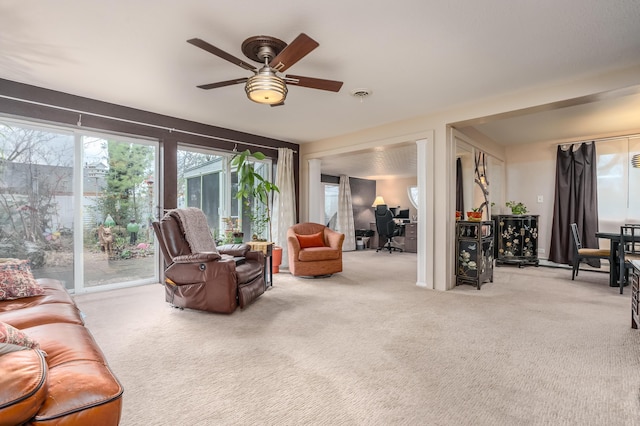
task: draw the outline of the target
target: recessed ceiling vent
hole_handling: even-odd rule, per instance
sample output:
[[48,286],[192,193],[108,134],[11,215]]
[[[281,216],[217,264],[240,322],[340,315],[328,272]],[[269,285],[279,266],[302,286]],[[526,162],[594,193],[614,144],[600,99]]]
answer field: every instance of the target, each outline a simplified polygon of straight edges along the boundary
[[354,89],[350,92],[353,97],[357,98],[362,102],[364,98],[368,97],[372,94],[371,90],[364,88],[357,88],[359,89]]

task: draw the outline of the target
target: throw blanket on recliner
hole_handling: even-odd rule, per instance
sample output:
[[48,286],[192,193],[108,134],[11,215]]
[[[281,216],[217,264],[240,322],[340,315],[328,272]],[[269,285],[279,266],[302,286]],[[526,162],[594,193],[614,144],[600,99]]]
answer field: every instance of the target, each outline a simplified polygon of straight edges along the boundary
[[190,246],[193,253],[208,252],[217,252],[216,246],[211,234],[206,217],[203,211],[197,208],[189,207],[190,208],[172,210],[169,214],[175,213],[178,217],[184,230],[185,237]]

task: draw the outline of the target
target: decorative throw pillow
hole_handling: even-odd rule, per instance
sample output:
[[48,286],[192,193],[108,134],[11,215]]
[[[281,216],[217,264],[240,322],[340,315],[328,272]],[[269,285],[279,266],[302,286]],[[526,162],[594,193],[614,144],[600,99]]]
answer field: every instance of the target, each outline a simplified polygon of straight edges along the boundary
[[8,258],[2,258],[0,261],[0,300],[8,300],[45,294],[43,288],[38,284],[33,276],[28,260],[24,260]]
[[0,322],[0,343],[5,343],[9,344],[16,345],[28,348],[39,349],[39,343],[31,339],[28,335],[12,326],[4,322]]
[[296,234],[298,240],[301,248],[318,247],[324,247],[323,231],[314,234],[304,235]]

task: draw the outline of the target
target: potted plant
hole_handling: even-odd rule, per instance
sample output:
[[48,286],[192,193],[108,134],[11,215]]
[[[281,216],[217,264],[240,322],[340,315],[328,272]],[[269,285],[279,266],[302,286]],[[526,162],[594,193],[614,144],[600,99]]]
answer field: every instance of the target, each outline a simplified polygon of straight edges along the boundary
[[470,221],[481,221],[483,212],[481,207],[476,207],[478,208],[472,208],[472,210],[467,212],[467,219]]
[[[256,170],[254,160],[263,160],[267,157],[261,152],[250,153],[249,149],[235,155],[231,161],[231,165],[237,168],[238,180],[238,188],[236,197],[239,199],[244,199],[245,206],[250,209],[250,216],[253,222],[252,226],[256,232],[265,228],[265,223],[268,231],[267,240],[271,241],[272,237],[270,198],[273,192],[279,192],[279,188],[276,185],[265,178]],[[282,259],[282,247],[273,246],[273,258],[274,272],[277,273]],[[251,205],[252,202],[258,202],[259,206]]]
[[527,207],[521,202],[509,201],[507,202],[506,203],[506,207],[510,208],[512,212],[513,215],[522,215],[527,213],[528,212]]

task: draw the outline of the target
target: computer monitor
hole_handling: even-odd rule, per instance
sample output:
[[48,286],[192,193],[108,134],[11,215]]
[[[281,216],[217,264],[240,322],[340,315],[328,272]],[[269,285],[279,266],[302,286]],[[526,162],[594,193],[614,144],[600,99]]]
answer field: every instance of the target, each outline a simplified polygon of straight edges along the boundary
[[395,218],[400,219],[409,219],[410,217],[409,213],[410,211],[409,209],[406,209],[402,210],[398,210],[396,215]]

